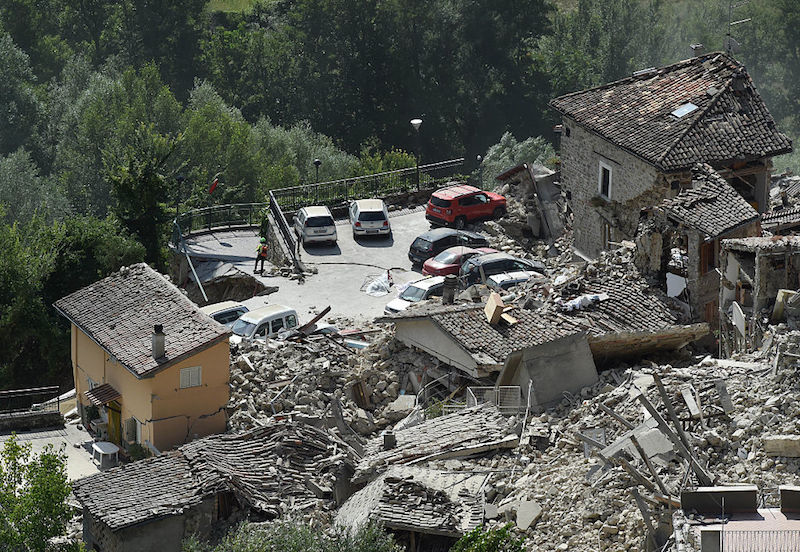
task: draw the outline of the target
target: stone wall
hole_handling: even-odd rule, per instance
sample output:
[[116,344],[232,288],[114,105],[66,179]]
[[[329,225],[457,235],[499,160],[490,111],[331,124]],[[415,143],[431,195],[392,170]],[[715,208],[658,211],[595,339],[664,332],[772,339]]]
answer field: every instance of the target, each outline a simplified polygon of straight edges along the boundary
[[[654,205],[669,193],[669,187],[658,183],[663,181],[655,167],[578,125],[568,117],[563,117],[564,129],[561,136],[561,167],[562,187],[571,194],[571,205],[574,215],[574,231],[575,247],[587,256],[596,257],[603,248],[603,220],[609,222],[613,229],[612,240],[632,239],[638,221],[640,209]],[[612,168],[610,202],[600,197],[598,180],[601,161]]]
[[0,431],[23,431],[35,429],[40,429],[60,427],[64,426],[64,420],[60,412],[54,411],[43,412],[34,411],[0,415]]

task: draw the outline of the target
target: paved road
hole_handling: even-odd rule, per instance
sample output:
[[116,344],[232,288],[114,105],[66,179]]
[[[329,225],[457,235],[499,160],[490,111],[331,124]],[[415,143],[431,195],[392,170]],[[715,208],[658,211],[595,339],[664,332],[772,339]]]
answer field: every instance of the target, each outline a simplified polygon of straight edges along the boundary
[[[90,444],[92,439],[86,430],[80,430],[73,424],[68,424],[63,428],[32,431],[25,431],[17,433],[17,437],[20,442],[26,442],[31,444],[33,453],[37,454],[42,452],[48,445],[52,445],[56,451],[63,450],[67,457],[67,478],[71,481],[100,472],[98,466],[92,461]],[[0,437],[0,448],[2,448],[3,442],[9,438],[11,434],[3,433]]]
[[[301,259],[308,267],[317,267],[318,273],[308,278],[302,283],[282,277],[256,276],[266,284],[280,287],[278,292],[265,297],[256,297],[243,302],[252,309],[270,302],[296,308],[302,321],[329,305],[333,308],[329,317],[344,317],[369,320],[382,314],[384,305],[396,296],[394,289],[385,297],[372,297],[359,290],[368,276],[376,276],[389,269],[396,285],[422,277],[420,273],[412,271],[407,255],[410,245],[417,236],[430,228],[422,210],[411,213],[401,213],[391,217],[392,238],[372,237],[354,240],[348,222],[337,222],[338,242],[335,246],[321,245],[310,245],[301,252]],[[235,231],[202,236],[191,239],[187,244],[192,255],[229,261],[241,270],[252,273],[258,237],[256,231]]]

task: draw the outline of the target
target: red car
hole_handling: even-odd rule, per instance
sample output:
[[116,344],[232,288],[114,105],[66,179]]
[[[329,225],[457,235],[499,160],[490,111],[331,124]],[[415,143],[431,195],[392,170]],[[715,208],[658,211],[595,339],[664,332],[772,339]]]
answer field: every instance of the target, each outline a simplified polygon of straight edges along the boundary
[[429,259],[424,262],[422,272],[423,275],[430,275],[443,276],[451,274],[458,275],[461,265],[468,259],[474,256],[490,253],[497,253],[496,249],[485,247],[475,249],[464,246],[454,246],[443,251],[434,257]]
[[440,189],[432,194],[426,208],[426,219],[435,225],[453,226],[462,230],[467,223],[478,219],[499,218],[506,213],[506,198],[493,192],[483,191],[473,186],[465,185],[456,185]]

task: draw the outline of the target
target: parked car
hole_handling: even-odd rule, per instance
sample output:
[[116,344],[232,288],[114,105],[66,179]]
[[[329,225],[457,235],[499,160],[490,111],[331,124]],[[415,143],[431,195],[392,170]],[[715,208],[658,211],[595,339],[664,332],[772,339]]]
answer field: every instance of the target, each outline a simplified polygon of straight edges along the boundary
[[521,271],[506,272],[492,275],[487,277],[486,285],[490,288],[498,292],[504,292],[517,285],[528,281],[532,278],[544,277],[541,273],[534,271],[529,271],[525,270]]
[[332,215],[328,207],[322,206],[303,207],[297,212],[294,218],[294,228],[299,240],[304,245],[311,243],[336,243],[337,239],[337,233],[335,223]]
[[473,186],[465,185],[454,185],[435,191],[431,196],[426,208],[426,219],[435,225],[454,226],[459,229],[463,229],[467,223],[479,219],[500,218],[506,213],[506,197],[495,193],[481,190]]
[[387,304],[384,309],[385,314],[393,314],[404,310],[410,305],[430,298],[436,296],[442,296],[445,276],[431,276],[415,281],[411,283],[400,293],[398,297]]
[[506,272],[523,271],[532,271],[541,273],[545,273],[545,267],[541,262],[516,258],[506,253],[493,253],[473,257],[465,262],[462,266],[460,270],[459,276],[462,281],[462,285],[467,286],[482,282],[483,278]]
[[200,311],[210,316],[218,322],[230,328],[239,317],[249,311],[247,307],[239,302],[231,301],[225,301],[220,303],[210,304],[200,308]]
[[450,274],[458,275],[461,266],[465,261],[474,256],[478,255],[499,252],[490,247],[474,248],[463,246],[455,246],[444,250],[437,255],[425,261],[423,264],[422,275],[435,275],[444,276]]
[[473,248],[488,247],[489,243],[487,238],[481,234],[468,231],[445,228],[435,228],[424,233],[416,238],[410,247],[408,257],[413,265],[418,265],[423,263],[430,258],[453,246],[464,246]]
[[366,235],[391,235],[391,229],[388,215],[388,211],[383,200],[379,199],[364,199],[351,202],[349,210],[349,215],[354,238]]
[[249,311],[235,321],[232,327],[233,334],[230,339],[231,343],[237,344],[246,339],[250,340],[272,338],[276,337],[281,331],[292,329],[298,326],[298,316],[294,309],[281,305],[273,304]]

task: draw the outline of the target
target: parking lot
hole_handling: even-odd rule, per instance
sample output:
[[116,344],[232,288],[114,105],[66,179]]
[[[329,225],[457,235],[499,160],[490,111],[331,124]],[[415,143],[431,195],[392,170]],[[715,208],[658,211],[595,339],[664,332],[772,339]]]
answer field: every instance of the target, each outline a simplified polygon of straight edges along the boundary
[[[278,292],[262,297],[254,297],[243,302],[251,309],[268,304],[282,304],[296,309],[302,322],[327,306],[331,306],[329,317],[344,317],[370,320],[382,314],[385,304],[398,295],[394,289],[384,297],[372,297],[359,289],[370,276],[375,277],[389,270],[395,285],[421,278],[420,268],[413,272],[407,256],[410,245],[417,236],[430,228],[422,209],[414,212],[390,213],[392,237],[367,237],[354,240],[349,224],[346,220],[337,222],[338,241],[336,245],[309,245],[301,251],[301,259],[306,266],[315,268],[319,271],[302,282],[278,276],[256,276],[267,286],[278,286]],[[187,244],[192,254],[227,260],[243,271],[252,274],[258,238],[257,230],[249,230],[198,236]]]

